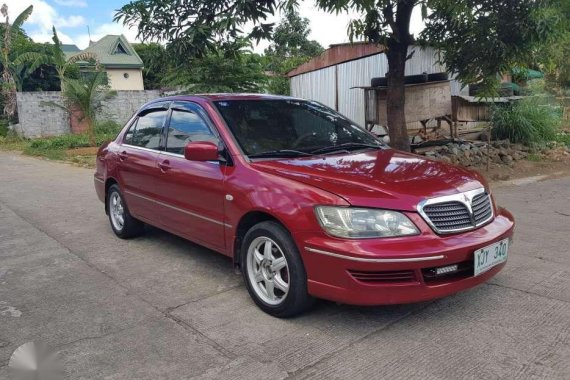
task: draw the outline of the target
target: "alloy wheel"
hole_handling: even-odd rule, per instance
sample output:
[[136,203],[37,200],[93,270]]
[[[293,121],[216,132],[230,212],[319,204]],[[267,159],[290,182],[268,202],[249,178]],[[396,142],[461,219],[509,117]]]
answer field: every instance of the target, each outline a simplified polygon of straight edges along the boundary
[[111,217],[111,221],[115,229],[119,231],[123,229],[125,221],[125,216],[124,209],[120,195],[116,192],[112,192],[110,196],[109,205],[109,210]]
[[290,275],[287,260],[280,246],[273,240],[265,236],[261,236],[254,239],[249,246],[247,254],[247,270],[249,282],[257,296],[264,302],[273,306],[281,304],[286,298],[290,287]]

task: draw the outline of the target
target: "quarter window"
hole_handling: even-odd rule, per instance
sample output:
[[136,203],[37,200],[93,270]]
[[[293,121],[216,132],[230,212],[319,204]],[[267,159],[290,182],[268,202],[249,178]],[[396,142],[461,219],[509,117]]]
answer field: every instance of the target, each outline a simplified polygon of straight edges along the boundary
[[193,112],[173,109],[168,130],[168,134],[166,150],[168,152],[178,154],[184,154],[184,148],[187,143],[197,141],[208,141],[218,144],[218,139],[212,132],[204,120],[200,116]]
[[147,113],[139,117],[135,124],[130,128],[125,137],[125,142],[132,145],[152,149],[159,149],[160,145],[160,140],[162,128],[166,115],[167,110],[158,110],[156,111]]
[[124,143],[131,145],[132,145],[133,141],[134,132],[136,128],[137,120],[136,118],[131,124],[125,135],[124,139]]

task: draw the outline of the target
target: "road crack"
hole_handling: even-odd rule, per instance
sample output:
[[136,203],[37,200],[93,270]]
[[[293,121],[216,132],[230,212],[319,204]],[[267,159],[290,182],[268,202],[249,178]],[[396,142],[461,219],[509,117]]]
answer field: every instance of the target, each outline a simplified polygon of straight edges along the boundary
[[337,349],[327,354],[311,364],[304,367],[291,372],[287,372],[287,379],[294,378],[301,373],[307,371],[324,361],[332,357],[338,353],[355,345],[363,341],[369,337],[381,332],[388,330],[398,323],[404,320],[421,313],[430,306],[438,302],[437,300],[428,303],[424,306],[419,308],[416,310],[408,312],[397,318],[387,323],[381,327],[377,329],[373,330],[357,339],[347,344],[343,345]]
[[[153,309],[159,313],[164,317],[172,321],[187,331],[192,333],[204,343],[211,347],[225,357],[233,360],[236,356],[212,339],[208,337],[198,330],[186,322],[174,316],[168,311],[160,308],[147,300],[129,287],[123,284],[117,279],[73,251],[65,244],[40,227],[35,225],[33,222],[23,215],[20,214],[4,203],[0,201],[0,207],[4,207],[35,229],[39,231],[56,242],[63,249],[68,253],[81,261],[91,269],[101,274],[107,278],[113,283],[125,291],[125,297],[130,295]],[[89,338],[80,338],[80,340]]]
[[[532,295],[546,299],[565,303],[570,304],[570,301],[560,299],[542,294],[537,293],[530,291],[520,289],[504,285],[495,283],[488,283],[485,285],[492,286],[501,287],[507,289],[516,291],[531,295]],[[539,284],[542,283],[540,282],[537,284],[535,284],[535,286]]]

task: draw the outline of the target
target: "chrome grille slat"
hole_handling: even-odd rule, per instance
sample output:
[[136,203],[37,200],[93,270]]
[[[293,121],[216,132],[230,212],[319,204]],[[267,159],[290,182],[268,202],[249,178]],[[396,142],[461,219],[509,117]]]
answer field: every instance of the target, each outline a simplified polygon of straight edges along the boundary
[[430,208],[430,213],[434,214],[435,215],[447,216],[448,215],[460,215],[464,213],[464,210],[448,211],[434,211],[434,210]]
[[430,219],[433,221],[438,221],[442,222],[449,221],[459,221],[464,220],[469,222],[472,219],[469,217],[467,217],[463,215],[451,216],[439,217],[435,217],[430,215]]
[[477,228],[491,220],[493,216],[493,211],[490,197],[483,188],[450,196],[446,196],[427,200],[418,205],[418,209],[420,213],[432,228],[438,233],[450,233],[464,231]]

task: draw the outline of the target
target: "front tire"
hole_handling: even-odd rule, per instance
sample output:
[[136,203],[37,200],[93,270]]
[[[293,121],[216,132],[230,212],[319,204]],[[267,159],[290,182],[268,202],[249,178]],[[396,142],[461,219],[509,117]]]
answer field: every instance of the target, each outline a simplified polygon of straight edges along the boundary
[[144,223],[134,218],[130,213],[128,209],[118,185],[114,184],[109,188],[107,196],[107,207],[110,223],[113,231],[119,238],[126,239],[140,236],[144,231]]
[[283,318],[295,316],[307,310],[313,304],[313,298],[307,293],[307,278],[304,266],[297,248],[288,231],[276,222],[268,221],[257,224],[248,231],[243,242],[241,252],[242,271],[247,289],[254,302],[265,312],[276,317]]

